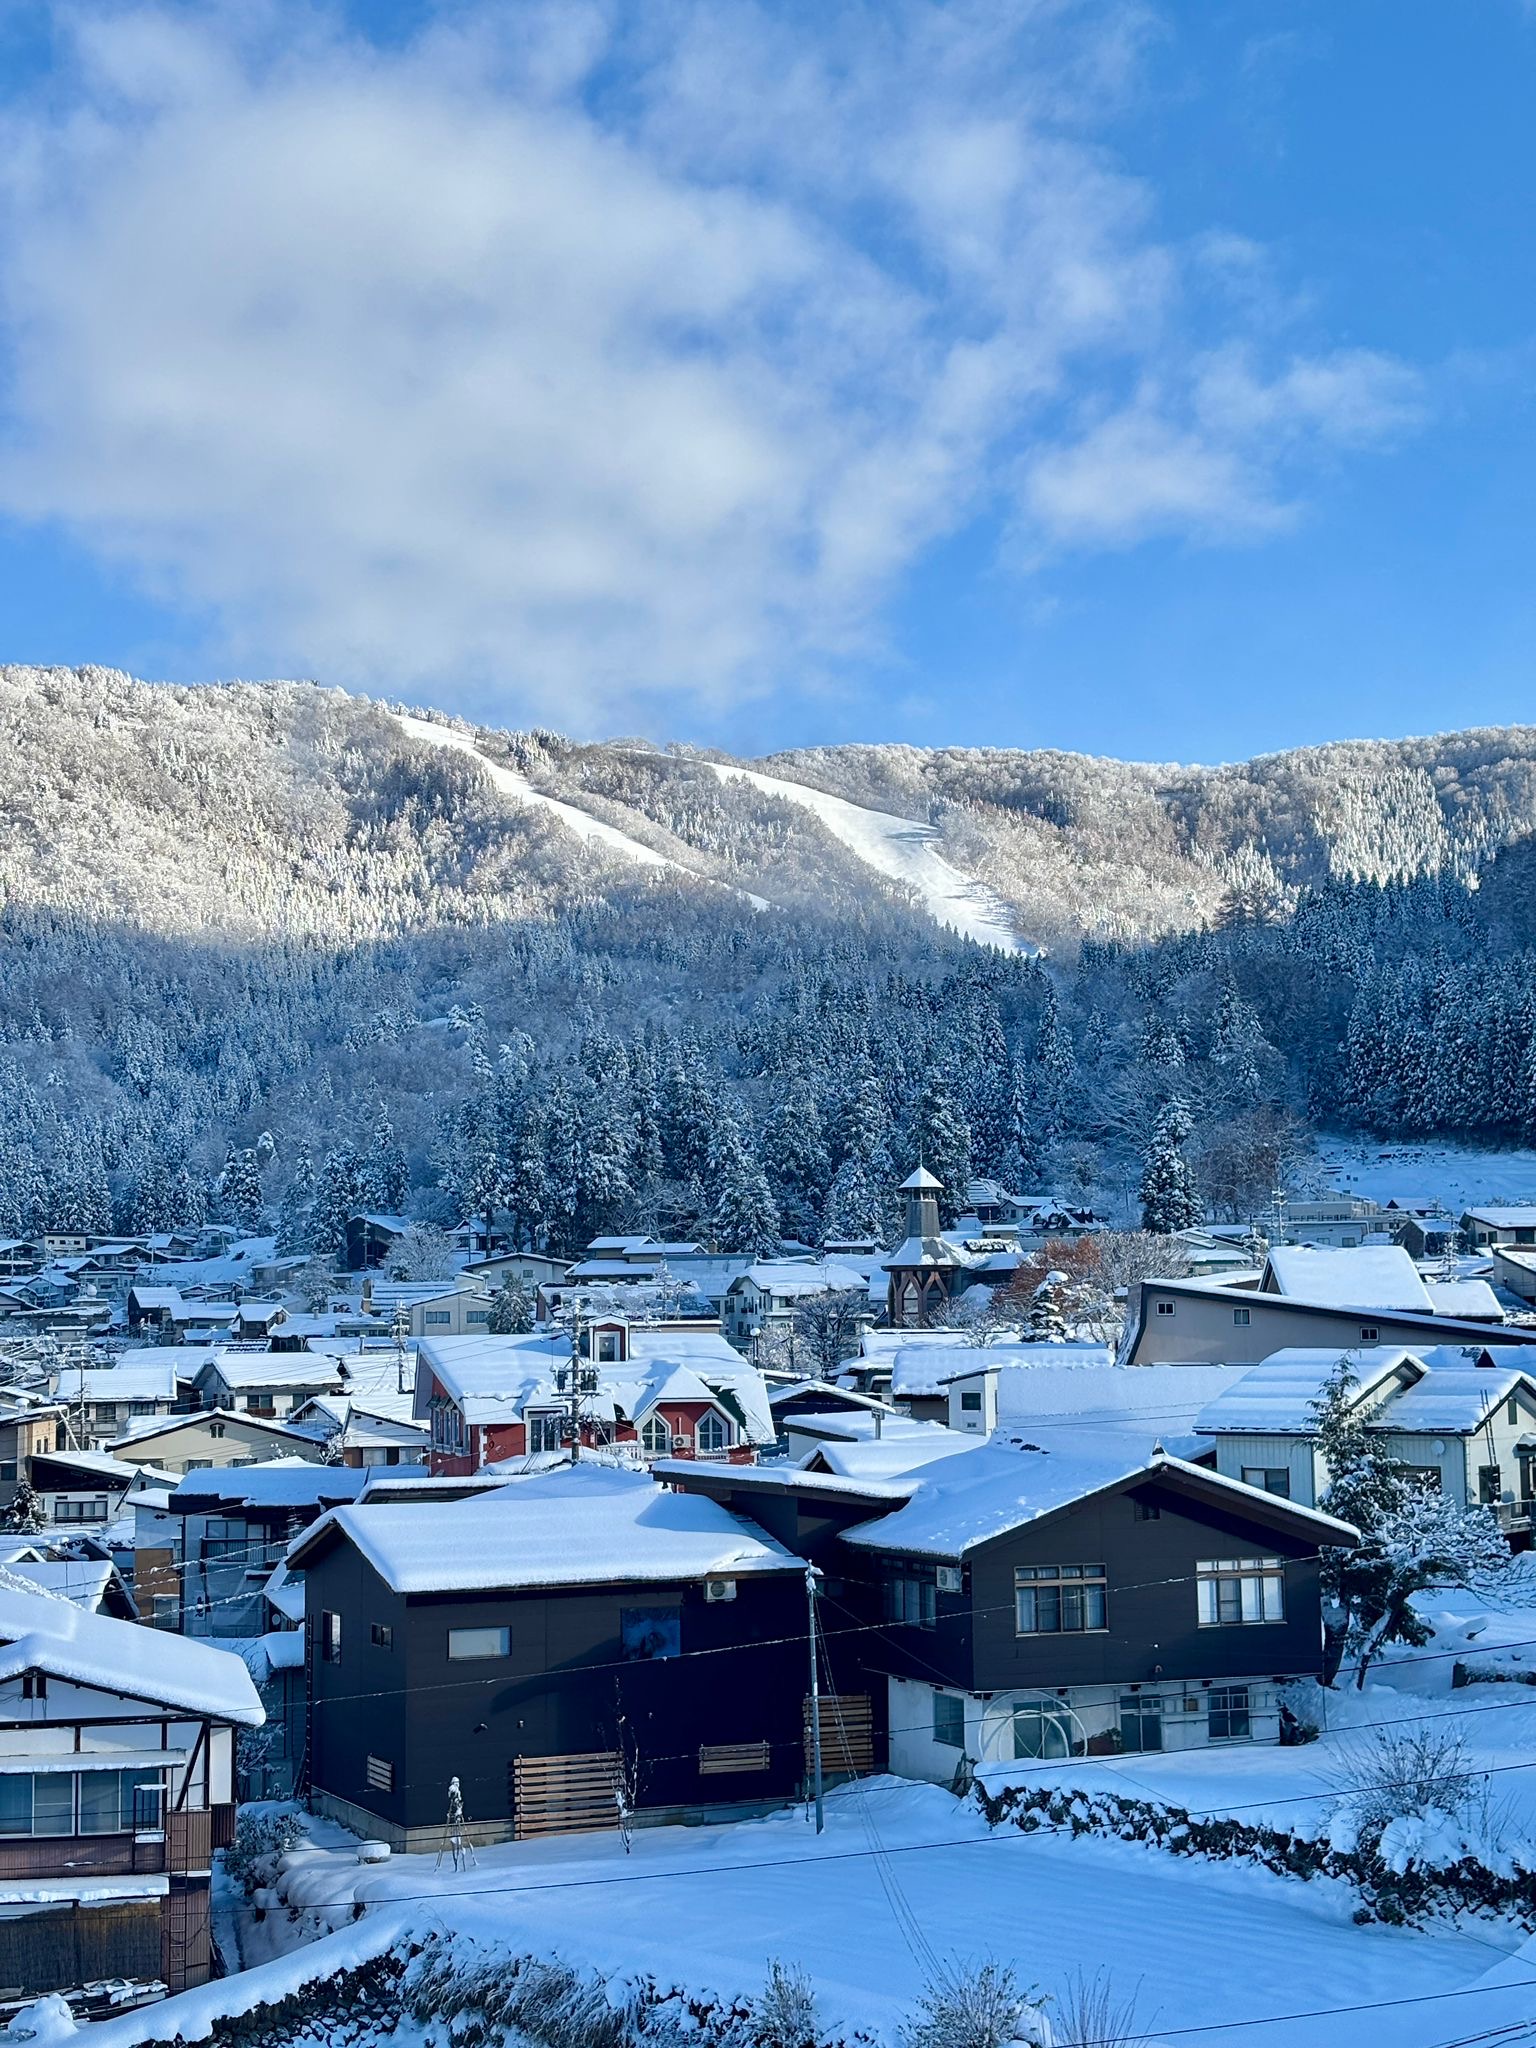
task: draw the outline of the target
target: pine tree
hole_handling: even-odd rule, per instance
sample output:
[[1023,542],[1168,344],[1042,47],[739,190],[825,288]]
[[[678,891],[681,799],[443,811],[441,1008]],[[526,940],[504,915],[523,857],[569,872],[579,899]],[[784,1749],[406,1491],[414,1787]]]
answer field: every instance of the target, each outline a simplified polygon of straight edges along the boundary
[[970,1131],[954,1087],[945,1074],[934,1070],[928,1075],[918,1099],[912,1135],[912,1149],[941,1185],[940,1205],[942,1220],[951,1222],[965,1204],[970,1176]]
[[1191,1168],[1181,1149],[1193,1129],[1184,1104],[1177,1097],[1166,1105],[1157,1122],[1147,1154],[1140,1189],[1143,1230],[1165,1236],[1193,1227],[1200,1221],[1201,1211]]
[[1030,1300],[1027,1329],[1032,1341],[1056,1343],[1065,1342],[1069,1334],[1063,1298],[1068,1278],[1064,1273],[1052,1271],[1045,1274],[1036,1287]]
[[723,1120],[717,1132],[710,1162],[712,1184],[718,1191],[712,1222],[714,1241],[721,1252],[760,1258],[774,1255],[780,1247],[780,1220],[768,1182],[739,1125],[743,1115],[738,1108]]
[[43,1501],[33,1488],[29,1480],[23,1477],[18,1482],[14,1493],[5,1513],[4,1527],[9,1534],[32,1534],[42,1531],[46,1525],[46,1515]]
[[264,1202],[262,1184],[253,1149],[229,1147],[218,1181],[217,1194],[224,1217],[233,1222],[248,1236],[259,1230],[263,1218]]
[[398,1215],[404,1208],[409,1192],[409,1171],[407,1159],[388,1116],[381,1107],[373,1127],[368,1148],[359,1171],[358,1196],[361,1207],[375,1214]]
[[307,1140],[301,1140],[293,1170],[279,1206],[276,1249],[279,1254],[294,1254],[310,1252],[315,1248],[315,1210],[317,1187],[311,1151]]
[[815,1095],[805,1082],[795,1083],[765,1119],[762,1137],[763,1166],[780,1208],[782,1221],[792,1235],[809,1244],[816,1241],[832,1171],[822,1132],[822,1119]]
[[487,1315],[487,1330],[492,1335],[519,1335],[531,1332],[534,1326],[533,1308],[522,1282],[514,1273],[508,1272],[494,1297]]
[[349,1147],[339,1146],[328,1152],[321,1171],[314,1204],[312,1233],[315,1249],[333,1253],[345,1244],[347,1221],[361,1208],[358,1197],[359,1159]]

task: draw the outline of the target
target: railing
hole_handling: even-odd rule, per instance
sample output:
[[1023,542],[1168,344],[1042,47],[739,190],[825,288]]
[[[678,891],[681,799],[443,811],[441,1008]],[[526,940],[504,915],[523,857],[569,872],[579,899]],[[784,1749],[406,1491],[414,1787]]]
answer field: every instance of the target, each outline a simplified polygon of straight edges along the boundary
[[96,1837],[35,1837],[0,1841],[0,1882],[56,1877],[82,1877],[157,1874],[167,1869],[165,1837],[157,1832],[140,1837],[124,1834]]

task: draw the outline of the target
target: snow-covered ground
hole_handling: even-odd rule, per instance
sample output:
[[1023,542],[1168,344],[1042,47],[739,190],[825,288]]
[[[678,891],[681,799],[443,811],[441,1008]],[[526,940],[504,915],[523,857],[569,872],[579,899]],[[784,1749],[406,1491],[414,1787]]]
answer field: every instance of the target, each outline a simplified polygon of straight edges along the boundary
[[[1516,1925],[1487,1919],[1414,1928],[1353,1924],[1354,1892],[1340,1881],[1290,1879],[1237,1863],[1177,1857],[1134,1843],[988,1828],[975,1807],[936,1787],[887,1778],[833,1792],[821,1838],[800,1809],[727,1826],[638,1830],[628,1853],[616,1834],[483,1848],[473,1869],[456,1872],[420,1855],[360,1866],[354,1841],[332,1823],[315,1822],[281,1882],[288,1906],[243,1918],[244,1975],[93,2029],[94,2048],[125,2048],[166,2036],[172,2012],[183,2039],[198,2038],[212,2013],[241,2010],[378,1950],[407,1931],[447,1935],[463,1948],[562,1957],[617,1982],[648,1973],[703,1993],[752,1994],[773,1956],[802,1966],[812,1978],[827,2031],[859,2027],[892,2044],[935,1963],[997,1956],[1046,1993],[1061,1995],[1076,1976],[1106,1976],[1118,2002],[1133,2000],[1147,2048],[1193,2039],[1212,2048],[1448,2048],[1508,2027],[1533,2027],[1496,2038],[1536,2039],[1536,1946]],[[1317,1743],[1009,1767],[1021,1773],[1302,1829],[1322,1829],[1349,1757],[1382,1729],[1453,1719],[1502,1807],[1507,1842],[1536,1839],[1536,1687],[1499,1682],[1452,1690],[1454,1664],[1480,1658],[1536,1671],[1536,1570],[1527,1570],[1493,1606],[1472,1596],[1436,1595],[1431,1644],[1391,1655],[1365,1690],[1329,1694],[1326,1732]]]
[[886,878],[910,886],[934,921],[978,942],[1010,951],[1026,950],[1015,929],[1011,912],[994,891],[952,866],[937,850],[938,833],[929,825],[862,806],[801,783],[726,764],[705,763],[721,781],[744,780],[768,795],[792,802],[812,812],[831,833],[870,869]]
[[1372,1141],[1353,1136],[1323,1136],[1317,1143],[1314,1171],[1306,1178],[1318,1189],[1335,1189],[1346,1194],[1384,1202],[1394,1198],[1437,1198],[1456,1217],[1472,1206],[1536,1201],[1536,1148],[1492,1150],[1437,1141]]
[[613,855],[639,865],[685,875],[742,896],[758,909],[770,908],[766,900],[735,889],[671,859],[610,824],[573,805],[537,790],[527,779],[484,755],[467,733],[403,713],[393,713],[394,721],[413,739],[438,748],[462,753],[480,764],[498,790],[516,804],[548,810],[584,842],[597,845]]

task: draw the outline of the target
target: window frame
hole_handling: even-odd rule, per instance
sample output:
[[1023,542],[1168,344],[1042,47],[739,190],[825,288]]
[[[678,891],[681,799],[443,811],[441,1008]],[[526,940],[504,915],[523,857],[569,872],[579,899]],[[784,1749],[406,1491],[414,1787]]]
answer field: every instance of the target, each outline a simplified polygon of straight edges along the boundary
[[[1246,1684],[1212,1687],[1207,1696],[1207,1739],[1211,1742],[1221,1742],[1251,1740],[1253,1715],[1250,1688]],[[1219,1716],[1224,1725],[1218,1734],[1216,1724]],[[1232,1724],[1241,1722],[1241,1728]]]
[[965,1721],[965,1699],[962,1694],[945,1691],[935,1686],[932,1693],[932,1739],[936,1745],[964,1751],[966,1746]]
[[[1242,1466],[1239,1471],[1243,1483],[1277,1498],[1291,1499],[1290,1483],[1291,1477],[1289,1466],[1275,1467]],[[1284,1483],[1279,1486],[1271,1485],[1270,1481],[1277,1478]],[[1261,1474],[1259,1479],[1251,1478],[1251,1474]]]
[[[503,1661],[512,1655],[512,1634],[510,1625],[485,1624],[448,1627],[445,1636],[445,1657],[449,1662],[482,1662]],[[475,1649],[467,1646],[470,1638],[496,1639],[496,1647]],[[454,1647],[457,1639],[461,1647]]]
[[1286,1618],[1285,1587],[1285,1560],[1273,1556],[1196,1560],[1197,1627],[1204,1629],[1284,1625]]
[[[1103,1562],[1015,1567],[1014,1577],[1015,1637],[1109,1633],[1107,1567]],[[1077,1595],[1078,1620],[1067,1619],[1072,1604],[1068,1596]],[[1026,1599],[1029,1603],[1030,1624],[1026,1626]],[[1045,1618],[1054,1611],[1054,1623]]]

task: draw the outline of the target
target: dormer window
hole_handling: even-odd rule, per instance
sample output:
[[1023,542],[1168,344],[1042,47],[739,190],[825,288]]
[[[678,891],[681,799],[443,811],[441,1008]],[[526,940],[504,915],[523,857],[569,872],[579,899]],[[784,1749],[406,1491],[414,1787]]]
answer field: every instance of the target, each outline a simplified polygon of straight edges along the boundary
[[718,1452],[726,1448],[729,1442],[729,1430],[723,1418],[716,1411],[709,1411],[700,1420],[696,1434],[697,1449],[702,1453]]
[[672,1434],[669,1424],[658,1414],[654,1414],[642,1425],[641,1436],[642,1445],[648,1455],[659,1456],[667,1454],[671,1450]]

